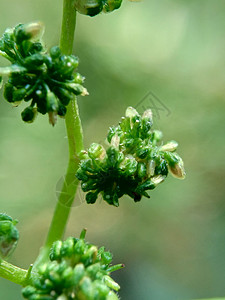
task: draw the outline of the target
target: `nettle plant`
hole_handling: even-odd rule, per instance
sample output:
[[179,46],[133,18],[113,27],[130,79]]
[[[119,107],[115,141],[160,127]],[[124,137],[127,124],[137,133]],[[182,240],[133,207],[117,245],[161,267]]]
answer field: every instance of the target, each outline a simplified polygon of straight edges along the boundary
[[10,62],[9,66],[0,68],[0,79],[4,88],[4,98],[13,105],[17,106],[23,101],[27,103],[27,107],[21,112],[22,121],[29,123],[33,122],[38,114],[48,114],[50,124],[55,125],[58,117],[64,117],[67,131],[69,148],[69,161],[64,183],[57,204],[45,244],[41,249],[38,257],[27,271],[9,263],[7,259],[15,248],[19,238],[19,234],[16,227],[17,221],[4,213],[0,213],[0,276],[22,286],[22,293],[25,298],[31,300],[70,300],[74,299],[81,300],[108,300],[119,299],[118,292],[120,287],[110,276],[111,272],[121,269],[123,265],[112,265],[112,254],[103,247],[99,248],[89,243],[85,239],[86,230],[82,231],[79,238],[70,237],[63,241],[63,236],[73,201],[79,182],[89,204],[95,203],[99,195],[110,205],[119,206],[119,201],[125,194],[137,202],[143,197],[149,198],[148,191],[153,189],[165,180],[169,172],[174,176],[181,179],[185,177],[183,161],[176,152],[178,144],[173,140],[163,145],[161,132],[153,129],[153,118],[151,110],[146,110],[141,116],[133,107],[128,107],[119,124],[110,128],[107,137],[108,143],[106,147],[97,143],[93,143],[86,152],[83,146],[83,136],[76,96],[85,96],[89,94],[84,86],[84,77],[77,72],[78,58],[71,54],[76,21],[77,12],[92,17],[102,12],[107,13],[120,8],[122,0],[64,0],[64,6],[60,46],[54,46],[48,52],[42,41],[44,27],[41,22],[22,24],[6,29],[0,41],[0,54]]

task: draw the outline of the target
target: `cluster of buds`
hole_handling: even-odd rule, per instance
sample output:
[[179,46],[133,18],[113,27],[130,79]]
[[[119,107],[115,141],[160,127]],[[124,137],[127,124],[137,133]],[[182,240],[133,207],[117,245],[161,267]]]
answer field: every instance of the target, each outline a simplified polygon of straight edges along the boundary
[[7,258],[14,250],[17,244],[19,237],[19,233],[15,225],[19,222],[16,220],[14,220],[9,216],[3,213],[0,213],[0,258]]
[[110,128],[107,138],[110,145],[107,150],[101,145],[95,143],[91,145],[87,152],[83,154],[84,158],[81,163],[76,175],[81,182],[82,191],[87,192],[86,197],[87,203],[95,203],[99,194],[101,194],[104,200],[110,204],[115,206],[119,205],[119,198],[126,194],[133,198],[135,202],[140,201],[143,196],[150,198],[146,190],[152,190],[160,183],[164,181],[168,174],[168,171],[177,178],[183,179],[185,176],[183,161],[175,151],[178,145],[176,141],[171,141],[164,145],[162,143],[162,133],[157,130],[152,130],[153,120],[151,110],[146,110],[141,117],[134,108],[128,106],[125,116],[117,126]]
[[66,107],[73,98],[73,94],[78,95],[88,95],[87,91],[82,85],[84,79],[80,74],[75,72],[78,65],[78,58],[72,55],[68,56],[61,53],[60,48],[56,46],[51,48],[49,54],[46,53],[41,40],[44,29],[42,23],[19,24],[14,28],[8,28],[5,32],[0,40],[0,54],[6,58],[11,62],[11,66],[0,69],[0,75],[8,75],[8,81],[4,87],[4,96],[6,100],[16,106],[22,101],[31,103],[22,113],[22,119],[26,122],[33,122],[37,113],[45,114],[48,113],[50,122],[53,126],[56,123],[57,115],[63,117],[66,113]]
[[65,242],[57,241],[54,243],[50,252],[50,261],[40,267],[38,276],[33,279],[33,285],[25,287],[22,292],[25,298],[31,300],[99,300],[117,300],[119,299],[117,295],[114,291],[118,291],[120,287],[110,276],[110,273],[123,267],[123,264],[111,266],[112,256],[110,252],[105,251],[104,247],[98,248],[95,246],[87,243],[84,239],[86,231],[83,230],[79,239],[70,237]]
[[75,0],[75,7],[78,12],[82,14],[91,16],[92,17],[97,15],[102,12],[106,13],[111,12],[119,8],[120,8],[121,4],[122,4],[122,0]]

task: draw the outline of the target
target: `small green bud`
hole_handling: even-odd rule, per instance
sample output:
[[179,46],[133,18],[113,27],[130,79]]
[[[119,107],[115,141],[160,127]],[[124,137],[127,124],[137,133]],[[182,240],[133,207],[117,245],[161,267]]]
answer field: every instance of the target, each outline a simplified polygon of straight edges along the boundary
[[81,85],[77,83],[67,83],[65,86],[67,89],[76,95],[79,95],[84,96],[89,95],[89,94],[86,88],[85,88]]
[[145,163],[138,163],[137,170],[139,179],[140,178],[142,178],[146,176],[147,172],[147,168]]
[[165,157],[168,162],[169,166],[169,170],[171,174],[175,177],[179,179],[184,179],[186,174],[184,167],[184,165],[183,161],[179,156],[178,154],[174,153],[166,152],[166,157]]
[[59,58],[61,54],[61,51],[59,47],[57,46],[53,46],[50,50],[50,56],[54,59]]
[[65,289],[71,287],[73,284],[74,279],[74,275],[73,268],[69,266],[70,267],[68,267],[63,271],[62,275],[62,279],[64,282],[64,287]]
[[110,12],[116,9],[120,8],[121,4],[122,4],[122,0],[107,0],[104,4],[103,8],[103,12],[108,13],[106,12]]
[[18,89],[13,91],[13,102],[15,102],[23,100],[31,87],[32,86],[28,85],[23,88]]
[[111,143],[111,147],[112,146],[119,149],[120,141],[120,136],[119,138],[118,134],[114,134],[116,135],[112,136],[111,141],[110,145]]
[[108,265],[109,264],[111,263],[112,259],[112,254],[108,251],[104,251],[101,255],[101,259],[103,263]]
[[151,178],[152,183],[156,186],[165,180],[165,176],[159,175],[155,176]]
[[59,87],[55,87],[53,90],[53,91],[57,96],[62,104],[65,106],[67,106],[69,103],[74,97],[74,95],[70,92],[64,88]]
[[26,108],[22,111],[21,115],[22,117],[23,122],[24,121],[25,122],[32,123],[34,120],[37,114],[37,110],[34,108],[30,106]]
[[85,268],[83,264],[81,263],[80,263],[76,265],[74,269],[74,284],[77,285],[84,276],[85,274]]
[[178,143],[175,141],[171,141],[166,144],[160,147],[160,150],[163,151],[167,151],[172,152],[176,150],[178,146]]
[[82,257],[81,260],[84,264],[85,265],[93,264],[96,260],[98,252],[98,250],[96,246],[91,246]]
[[91,278],[95,278],[97,273],[101,270],[101,265],[100,263],[96,263],[94,264],[93,264],[87,267],[86,270],[86,271]]
[[107,275],[104,276],[104,281],[108,287],[116,291],[119,291],[120,289],[119,283],[118,285],[112,278]]
[[90,192],[86,194],[86,200],[88,204],[94,204],[96,201],[98,196],[98,192]]
[[124,160],[120,165],[120,169],[124,171],[127,176],[135,175],[133,174],[136,172],[137,168],[137,164],[138,164],[136,160],[133,156],[129,155],[127,156],[126,156]]
[[94,296],[94,291],[91,280],[90,278],[85,276],[81,281],[80,284],[80,291],[78,293],[78,299],[85,300],[90,300],[94,299],[93,294]]
[[85,77],[78,73],[75,73],[74,76],[74,80],[76,83],[83,84],[83,83],[85,79]]
[[98,14],[102,11],[103,7],[102,0],[75,0],[75,7],[78,12],[82,14],[91,16],[92,17]]
[[15,38],[17,43],[21,43],[22,41],[31,39],[35,38],[35,39],[39,38],[43,35],[44,31],[44,27],[43,23],[39,22],[35,22],[37,23],[20,24],[15,27],[14,32]]
[[17,220],[11,220],[13,219],[5,214],[0,214],[0,259],[1,257],[3,258],[8,257],[14,250],[17,244],[19,237],[19,233],[16,227],[14,226],[17,224]]
[[47,100],[46,98],[47,107],[47,111],[49,112],[53,112],[57,111],[58,107],[58,101],[56,97],[53,92],[50,92],[50,90],[47,94]]
[[[11,221],[12,223],[13,219],[11,217],[4,213],[0,213],[0,221]],[[15,223],[16,221],[15,225],[17,222],[17,220],[14,220]]]
[[147,172],[150,177],[152,177],[155,173],[155,161],[154,160],[150,160],[149,162],[148,160],[147,167]]
[[85,248],[85,244],[84,240],[80,239],[81,240],[78,240],[74,247],[74,253],[80,255],[82,255],[84,252]]
[[157,130],[154,130],[153,133],[153,141],[158,142],[162,139],[163,135],[161,131]]
[[58,104],[58,114],[60,117],[64,117],[66,115],[67,109],[63,104],[62,105],[60,101]]
[[91,159],[95,159],[97,158],[102,160],[105,157],[106,153],[106,152],[103,146],[99,144],[95,143],[91,144],[91,145],[88,150],[88,154]]
[[54,242],[52,247],[50,251],[50,260],[57,260],[61,259],[61,255],[62,241],[57,241],[55,242]]
[[61,74],[63,74],[65,76],[71,76],[74,71],[78,66],[78,59],[77,57],[73,55],[67,56],[68,55],[64,55],[60,57],[60,62],[59,67]]
[[74,246],[75,242],[74,238],[70,237],[71,238],[67,238],[65,242],[64,240],[62,247],[61,248],[61,255],[64,257],[69,257],[73,255],[74,251]]
[[128,107],[126,110],[125,115],[126,117],[132,119],[137,116],[139,116],[138,112],[132,107]]
[[4,87],[4,95],[5,99],[9,102],[14,102],[13,96],[14,90],[14,86],[11,84],[10,83],[6,83]]
[[26,57],[26,59],[24,61],[25,66],[31,69],[31,70],[33,69],[37,69],[35,68],[41,66],[44,62],[43,55],[42,55],[38,53],[37,53],[35,54],[34,54],[30,56]]
[[24,288],[23,287],[22,294],[25,298],[28,298],[36,292],[36,289],[35,288],[31,286],[28,286]]

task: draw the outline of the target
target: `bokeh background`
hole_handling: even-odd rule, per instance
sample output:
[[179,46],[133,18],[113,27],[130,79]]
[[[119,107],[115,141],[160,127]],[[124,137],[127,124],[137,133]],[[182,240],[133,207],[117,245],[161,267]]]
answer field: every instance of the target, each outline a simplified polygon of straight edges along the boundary
[[[164,141],[175,139],[180,143],[178,153],[184,158],[187,177],[183,182],[169,177],[166,182],[151,193],[151,199],[145,199],[136,204],[126,197],[121,199],[119,208],[110,207],[101,201],[92,207],[85,204],[83,194],[79,192],[72,210],[66,235],[78,236],[82,228],[88,228],[87,240],[100,246],[104,245],[114,253],[114,263],[125,262],[126,268],[113,276],[121,285],[120,298],[127,300],[179,300],[225,296],[225,204],[224,200],[225,146],[224,140],[225,124],[224,120],[225,100],[225,2],[220,0],[147,0],[137,3],[125,0],[120,10],[108,15],[100,15],[94,18],[79,15],[75,43],[75,53],[80,59],[79,72],[86,76],[86,83],[90,96],[78,100],[84,129],[86,148],[92,142],[103,142],[109,126],[117,123],[129,104],[143,112],[144,108],[152,107],[155,121],[155,128],[164,131]],[[21,238],[16,251],[11,258],[12,262],[26,268],[34,261],[44,240],[57,199],[57,195],[66,167],[68,154],[64,121],[60,119],[54,129],[49,125],[46,116],[39,115],[34,124],[24,124],[19,117],[23,107],[13,108],[3,99],[1,90],[0,115],[0,210],[18,219]],[[0,32],[19,23],[41,20],[46,24],[45,41],[48,47],[58,44],[60,28],[62,5],[62,0],[17,1],[0,0],[1,8]],[[0,300],[22,299],[19,287],[0,278]],[[6,63],[1,57],[2,66]]]

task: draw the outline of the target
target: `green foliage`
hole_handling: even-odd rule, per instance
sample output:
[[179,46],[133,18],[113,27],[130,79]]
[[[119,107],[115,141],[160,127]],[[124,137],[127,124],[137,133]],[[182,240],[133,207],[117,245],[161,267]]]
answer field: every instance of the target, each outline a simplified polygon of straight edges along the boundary
[[119,199],[125,194],[129,195],[136,202],[141,200],[142,196],[150,197],[146,191],[154,189],[158,184],[164,181],[167,176],[169,171],[176,177],[182,179],[185,177],[185,173],[182,159],[178,155],[175,151],[178,145],[174,140],[162,146],[162,134],[160,131],[151,129],[153,124],[152,114],[151,110],[146,110],[141,117],[133,107],[128,107],[126,111],[126,115],[117,126],[110,128],[107,138],[110,147],[106,150],[103,146],[95,143],[90,146],[88,153],[84,154],[85,158],[81,163],[76,175],[81,182],[82,191],[86,192],[86,202],[94,204],[100,192],[104,200],[110,204],[115,206],[119,205]]
[[82,14],[91,16],[92,17],[97,15],[102,12],[108,13],[120,8],[121,4],[122,4],[122,0],[75,0],[75,6],[77,11]]
[[23,289],[23,296],[27,299],[32,300],[39,299],[46,300],[51,299],[66,300],[70,300],[74,299],[79,300],[109,300],[118,299],[117,295],[112,291],[118,291],[120,287],[109,275],[112,271],[117,270],[123,267],[122,265],[110,266],[112,259],[112,253],[105,251],[104,247],[98,248],[92,244],[88,244],[84,239],[85,235],[85,231],[82,231],[80,239],[70,237],[65,241],[56,241],[51,248],[50,257],[51,261],[43,265],[39,269],[39,276],[35,277],[33,281],[33,286],[28,286]]
[[14,250],[16,246],[19,239],[19,233],[15,225],[19,222],[18,221],[13,219],[9,216],[3,213],[0,213],[0,258],[5,258],[9,256]]
[[37,113],[46,114],[48,112],[50,124],[55,125],[57,115],[64,117],[67,111],[66,107],[73,98],[73,95],[87,95],[87,91],[82,85],[84,79],[80,74],[75,72],[78,65],[78,58],[72,55],[68,56],[61,53],[60,49],[56,46],[51,48],[48,55],[40,39],[44,30],[42,23],[30,23],[28,24],[20,24],[13,28],[7,29],[0,40],[0,53],[12,63],[11,67],[0,68],[0,74],[5,75],[9,75],[9,79],[4,88],[4,96],[6,100],[16,106],[22,101],[30,102],[30,105],[21,113],[23,121],[28,122],[33,122]]

